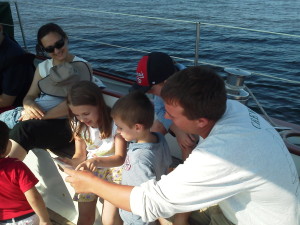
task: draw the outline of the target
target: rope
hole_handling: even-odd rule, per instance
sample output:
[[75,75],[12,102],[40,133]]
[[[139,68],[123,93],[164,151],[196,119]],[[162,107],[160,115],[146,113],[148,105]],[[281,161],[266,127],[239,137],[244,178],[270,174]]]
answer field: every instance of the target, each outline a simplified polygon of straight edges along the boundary
[[251,96],[256,103],[259,108],[270,124],[275,127],[277,126],[273,121],[267,114],[257,99],[249,88],[245,85],[245,88]]
[[[91,40],[89,39],[81,38],[70,35],[69,36],[73,39],[80,40],[84,41],[91,42],[95,43],[109,46],[114,47],[125,49],[129,50],[143,53],[147,54],[151,52],[147,51],[146,51],[138,49],[122,46],[117,45],[103,42]],[[194,62],[194,60],[184,58],[173,56],[171,56],[172,58],[181,60],[185,61]]]
[[221,27],[228,28],[244,30],[255,32],[264,33],[270,34],[279,35],[285,36],[292,37],[300,38],[300,35],[286,34],[287,33],[276,32],[260,30],[247,28],[231,26],[229,25],[212,24],[208,23],[201,23],[201,25],[205,25]]
[[286,127],[278,126],[268,115],[265,111],[264,109],[257,99],[254,95],[252,91],[245,85],[244,86],[245,88],[251,96],[263,114],[266,120],[279,132],[285,130],[290,130],[293,128],[289,127]]
[[[296,84],[300,84],[300,81],[287,79],[285,78],[281,78],[276,76],[260,73],[258,73],[252,72],[253,75],[261,76],[271,78],[277,80],[286,82]],[[233,66],[228,66],[216,64],[204,62],[202,61],[199,62],[206,65],[207,65],[223,68],[231,67]]]
[[252,74],[266,77],[278,80],[287,82],[295,84],[300,84],[300,81],[287,79],[278,77],[271,75],[264,74],[258,73],[253,72]]
[[1,24],[5,26],[9,26],[13,27],[15,26],[11,24],[1,23],[0,24]]
[[80,9],[72,7],[61,6],[57,6],[49,4],[45,4],[33,3],[35,4],[28,2],[22,2],[20,3],[25,3],[31,5],[36,5],[49,6],[57,8],[67,9],[83,11],[89,12],[102,13],[110,14],[114,15],[118,15],[135,17],[151,19],[160,20],[177,22],[188,23],[196,23],[195,21],[181,20],[175,19],[171,19],[156,17],[139,15],[135,14],[121,13],[107,11],[97,10],[86,9],[82,8]]

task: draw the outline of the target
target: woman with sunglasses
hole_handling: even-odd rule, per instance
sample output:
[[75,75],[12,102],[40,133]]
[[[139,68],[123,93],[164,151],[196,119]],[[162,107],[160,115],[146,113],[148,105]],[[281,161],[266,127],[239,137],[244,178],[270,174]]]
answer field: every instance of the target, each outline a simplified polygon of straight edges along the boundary
[[29,90],[23,101],[23,105],[26,113],[22,120],[33,119],[51,119],[56,118],[62,116],[60,115],[56,114],[60,112],[64,114],[67,113],[66,107],[62,106],[64,105],[57,106],[57,110],[53,113],[54,112],[48,112],[45,114],[36,103],[35,100],[40,94],[40,90],[38,86],[38,81],[45,77],[49,74],[51,67],[58,65],[65,62],[80,61],[86,61],[69,53],[68,48],[68,38],[65,32],[57,24],[49,23],[42,26],[38,31],[37,36],[37,40],[39,45],[43,51],[47,52],[51,58],[46,60],[39,64],[36,70],[33,81]]
[[[68,112],[65,98],[53,96],[42,93],[39,87],[38,82],[49,74],[51,67],[67,62],[78,61],[86,61],[69,53],[68,46],[68,37],[61,27],[53,23],[44,24],[38,31],[37,36],[38,43],[43,51],[47,52],[51,58],[40,63],[37,68],[30,88],[23,101],[23,105],[24,109],[18,123],[14,126],[10,133],[10,138],[12,142],[12,147],[9,156],[23,160],[30,149],[35,148],[61,149],[74,144],[70,142],[72,134],[66,118]],[[54,105],[50,110],[46,111],[37,103],[37,98],[41,101],[45,101],[50,104]]]

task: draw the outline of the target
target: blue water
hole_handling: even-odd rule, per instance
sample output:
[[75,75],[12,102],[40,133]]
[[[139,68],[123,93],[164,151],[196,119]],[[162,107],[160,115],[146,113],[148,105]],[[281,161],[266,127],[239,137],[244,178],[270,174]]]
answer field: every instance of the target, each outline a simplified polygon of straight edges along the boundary
[[[71,52],[84,58],[91,62],[95,68],[120,76],[134,78],[136,65],[143,52],[162,51],[174,56],[176,60],[188,66],[193,64],[195,45],[196,22],[201,22],[200,37],[199,61],[220,66],[215,68],[223,76],[223,67],[234,67],[250,71],[255,73],[293,80],[300,82],[300,37],[295,37],[261,33],[209,25],[207,24],[216,24],[295,35],[300,35],[300,0],[273,0],[269,1],[253,0],[189,0],[174,0],[170,1],[154,0],[137,0],[133,1],[119,0],[104,1],[100,0],[79,1],[55,0],[33,0],[29,2],[23,1],[19,3],[26,38],[29,49],[34,51],[36,32],[41,25],[50,22],[59,23],[69,34]],[[259,75],[254,75],[245,82],[254,93],[270,116],[300,124],[300,100],[299,96],[300,84],[283,81]],[[105,12],[129,14],[170,19],[168,22],[158,19],[137,18],[118,14],[109,14]],[[20,32],[16,26],[16,36],[18,41],[22,43]],[[103,43],[127,47],[127,49],[104,45]],[[253,101],[249,101],[250,106],[254,105]],[[91,42],[79,39],[93,40]],[[72,10],[66,8],[77,8]]]

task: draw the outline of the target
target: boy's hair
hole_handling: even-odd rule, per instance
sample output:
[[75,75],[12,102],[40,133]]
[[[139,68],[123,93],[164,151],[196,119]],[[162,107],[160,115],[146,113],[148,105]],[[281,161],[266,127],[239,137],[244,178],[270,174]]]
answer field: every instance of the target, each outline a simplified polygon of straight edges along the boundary
[[60,26],[54,23],[49,23],[40,27],[37,34],[37,39],[38,43],[41,47],[45,47],[42,44],[41,39],[47,35],[52,32],[55,33],[59,34],[62,38],[66,40],[68,39],[67,35]]
[[[80,81],[73,85],[70,89],[67,96],[67,104],[75,106],[86,105],[90,105],[98,107],[99,117],[98,126],[101,133],[101,138],[107,138],[111,136],[112,128],[112,119],[110,115],[111,108],[107,106],[104,100],[102,93],[101,88],[92,82],[88,81]],[[72,112],[69,108],[69,117],[70,125],[74,134],[80,137],[81,131],[85,130],[84,138],[86,138],[86,130],[88,130],[85,124],[80,122]]]
[[9,129],[7,125],[2,121],[0,121],[0,138],[1,136],[0,141],[0,155],[4,154],[6,152],[7,144],[8,146],[9,136]]
[[184,110],[183,115],[187,117],[190,120],[194,120],[203,117],[215,121],[220,120],[226,109],[226,91],[223,79],[212,70],[206,67],[200,66],[192,66],[176,73],[167,80],[161,91],[161,96],[166,103],[173,105],[179,104]]
[[143,125],[145,129],[149,129],[153,125],[154,117],[154,107],[152,103],[147,96],[143,93],[139,91],[134,91],[124,96],[117,100],[117,101],[112,108],[111,115],[114,118],[120,118],[125,124],[131,128],[136,124],[141,124]]

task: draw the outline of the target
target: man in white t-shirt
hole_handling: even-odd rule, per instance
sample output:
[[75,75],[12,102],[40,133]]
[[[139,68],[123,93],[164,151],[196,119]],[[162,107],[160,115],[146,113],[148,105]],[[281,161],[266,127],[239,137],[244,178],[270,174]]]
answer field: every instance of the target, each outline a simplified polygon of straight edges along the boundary
[[[157,182],[153,180],[148,181],[137,187],[125,186],[110,184],[96,177],[86,171],[73,171],[65,169],[70,176],[66,179],[75,188],[76,192],[92,192],[120,207],[141,216],[144,221],[152,221],[159,217],[169,217],[177,213],[192,211],[209,207],[205,214],[208,224],[271,225],[299,225],[299,178],[293,161],[279,134],[260,116],[245,106],[236,101],[226,99],[226,92],[223,79],[211,70],[203,67],[191,67],[178,72],[169,78],[162,89],[161,95],[165,102],[166,112],[166,117],[172,119],[173,123],[185,132],[199,135],[203,138],[183,164]],[[215,220],[216,214],[225,221]],[[215,205],[219,205],[217,211]]]

